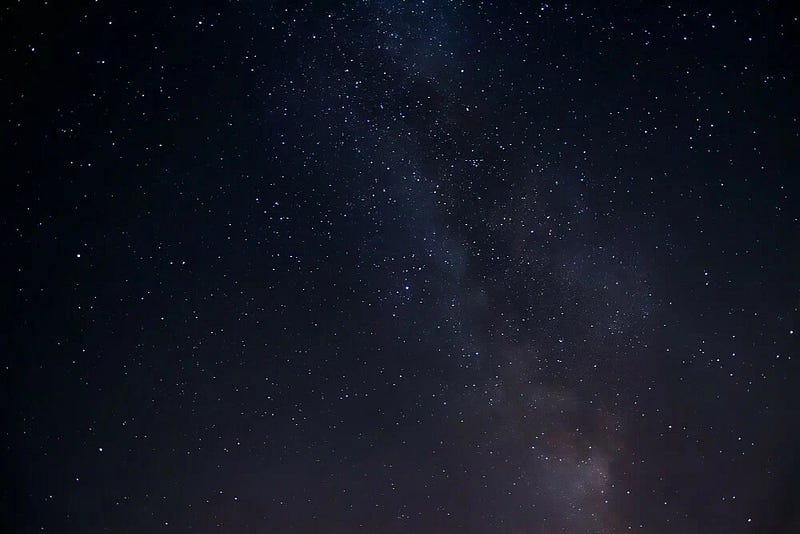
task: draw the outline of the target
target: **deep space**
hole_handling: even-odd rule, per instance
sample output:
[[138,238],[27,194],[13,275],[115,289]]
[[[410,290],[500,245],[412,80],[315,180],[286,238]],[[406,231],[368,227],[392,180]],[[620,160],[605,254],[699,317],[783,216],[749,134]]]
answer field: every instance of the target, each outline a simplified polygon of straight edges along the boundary
[[2,213],[2,330],[0,334],[0,531],[67,533],[620,533],[800,533],[800,20],[800,4],[789,2],[521,2],[438,0],[143,2],[16,0],[0,6]]

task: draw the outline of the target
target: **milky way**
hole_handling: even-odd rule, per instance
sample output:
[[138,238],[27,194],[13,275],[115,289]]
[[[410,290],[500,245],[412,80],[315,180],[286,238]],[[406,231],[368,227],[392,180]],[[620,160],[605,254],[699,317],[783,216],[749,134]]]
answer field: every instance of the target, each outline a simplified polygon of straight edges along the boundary
[[64,6],[25,2],[3,9],[6,116],[2,146],[7,178],[4,215],[6,328],[2,347],[4,522],[18,532],[469,532],[680,533],[793,532],[798,530],[797,364],[799,135],[797,10],[777,4],[702,7],[687,3],[367,2],[230,2],[208,7],[171,4]]

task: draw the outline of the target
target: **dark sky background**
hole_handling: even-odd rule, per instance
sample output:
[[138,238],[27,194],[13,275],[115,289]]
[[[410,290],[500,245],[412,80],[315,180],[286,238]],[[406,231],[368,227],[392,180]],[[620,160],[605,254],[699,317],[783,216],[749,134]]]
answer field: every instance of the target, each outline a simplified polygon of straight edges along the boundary
[[800,533],[800,378],[798,366],[800,130],[800,9],[791,3],[599,2],[560,3],[440,1],[141,3],[20,1],[0,9],[2,120],[3,327],[0,339],[2,444],[0,521],[3,532],[279,532]]

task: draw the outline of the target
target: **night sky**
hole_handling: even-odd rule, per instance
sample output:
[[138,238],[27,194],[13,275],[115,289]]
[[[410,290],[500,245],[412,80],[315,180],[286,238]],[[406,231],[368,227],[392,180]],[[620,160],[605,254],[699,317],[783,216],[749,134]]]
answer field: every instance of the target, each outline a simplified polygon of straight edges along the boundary
[[0,339],[0,529],[4,532],[168,532],[781,533],[800,532],[800,83],[800,7],[791,3],[523,2],[437,1],[142,3],[19,1],[0,8],[2,117],[3,324]]

